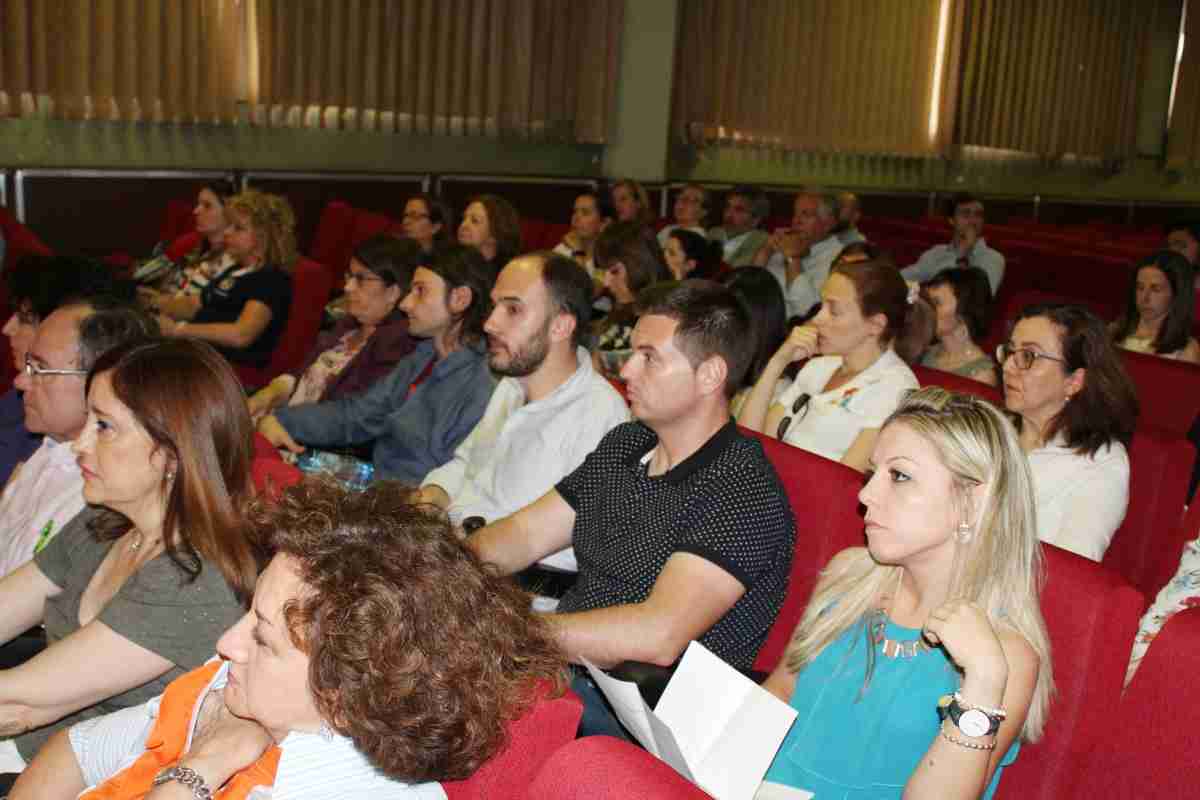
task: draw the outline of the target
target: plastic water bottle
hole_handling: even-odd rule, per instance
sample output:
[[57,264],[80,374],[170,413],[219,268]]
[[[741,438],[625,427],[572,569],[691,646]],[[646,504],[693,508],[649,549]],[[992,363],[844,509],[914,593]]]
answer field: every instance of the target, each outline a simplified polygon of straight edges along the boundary
[[296,466],[305,473],[323,475],[334,479],[349,489],[362,491],[372,482],[374,471],[374,464],[349,456],[308,447],[296,460]]

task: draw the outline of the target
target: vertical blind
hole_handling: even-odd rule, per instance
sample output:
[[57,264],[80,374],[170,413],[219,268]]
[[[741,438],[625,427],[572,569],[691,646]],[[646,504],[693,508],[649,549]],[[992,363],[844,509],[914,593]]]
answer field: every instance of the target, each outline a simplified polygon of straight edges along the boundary
[[1179,67],[1174,100],[1174,108],[1170,121],[1167,143],[1167,165],[1172,168],[1195,167],[1200,161],[1200,2],[1190,0],[1187,5],[1184,23],[1184,47]]

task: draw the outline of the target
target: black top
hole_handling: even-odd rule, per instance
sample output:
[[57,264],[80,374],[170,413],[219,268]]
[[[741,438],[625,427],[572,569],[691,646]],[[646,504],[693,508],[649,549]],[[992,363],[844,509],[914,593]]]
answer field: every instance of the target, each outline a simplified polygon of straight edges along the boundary
[[659,442],[656,435],[640,422],[625,423],[611,430],[581,466],[559,483],[556,490],[576,512],[572,541],[579,566],[579,579],[557,607],[560,612],[584,611],[646,600],[668,559],[677,551],[698,555],[723,569],[746,587],[746,594],[698,641],[737,668],[750,668],[782,604],[787,591],[795,536],[793,517],[784,489],[758,442],[742,436],[731,420],[691,456],[661,476],[648,477],[647,457]]
[[238,276],[241,267],[234,267],[221,274],[204,288],[201,297],[202,305],[192,321],[198,324],[236,322],[246,304],[253,299],[261,302],[271,310],[271,320],[264,332],[248,347],[241,349],[215,346],[231,363],[262,368],[267,365],[287,322],[292,296],[291,276],[277,268],[266,266]]

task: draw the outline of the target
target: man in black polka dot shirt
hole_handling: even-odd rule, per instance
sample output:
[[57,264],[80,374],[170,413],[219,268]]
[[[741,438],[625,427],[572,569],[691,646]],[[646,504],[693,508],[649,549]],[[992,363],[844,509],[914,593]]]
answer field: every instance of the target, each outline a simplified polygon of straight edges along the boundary
[[751,362],[755,343],[747,312],[727,289],[706,281],[685,281],[644,311],[633,333],[634,354],[622,371],[635,421],[615,427],[581,465],[539,500],[512,515],[480,530],[470,541],[482,558],[510,574],[573,543],[579,564],[579,579],[549,618],[569,659],[609,667],[627,660],[672,665],[694,638],[735,667],[749,669],[786,595],[795,531],[785,492],[757,442],[740,435],[728,412],[728,402]]

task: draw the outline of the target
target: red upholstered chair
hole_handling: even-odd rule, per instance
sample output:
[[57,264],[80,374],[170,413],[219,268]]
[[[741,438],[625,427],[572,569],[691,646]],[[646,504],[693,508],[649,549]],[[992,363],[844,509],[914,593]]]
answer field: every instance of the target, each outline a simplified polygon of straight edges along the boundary
[[6,249],[3,268],[8,269],[26,255],[51,255],[52,251],[28,228],[17,220],[7,209],[0,207],[0,233],[5,238]]
[[582,714],[582,702],[568,689],[561,697],[541,700],[524,716],[510,726],[510,740],[506,748],[482,766],[469,779],[442,784],[449,800],[521,800],[529,796],[527,792],[534,778],[556,751],[573,740]]
[[168,201],[165,209],[163,222],[159,235],[159,241],[171,242],[195,230],[195,217],[193,212],[197,202],[193,196],[188,198],[177,198]]
[[1151,355],[1121,350],[1121,355],[1126,369],[1137,388],[1140,410],[1138,422],[1139,429],[1149,427],[1185,438],[1200,412],[1200,366]]
[[796,526],[795,546],[787,597],[755,661],[754,669],[768,673],[777,665],[806,606],[820,571],[836,553],[846,548],[863,545],[863,521],[859,513],[858,493],[863,485],[862,475],[851,468],[815,454],[743,428],[742,432],[759,440],[783,484],[791,506]]
[[201,243],[201,235],[195,231],[184,234],[170,241],[170,244],[166,247],[165,253],[172,262],[178,262],[186,255],[196,249]]
[[252,477],[256,491],[260,494],[267,494],[276,499],[283,489],[300,481],[303,477],[303,472],[296,467],[285,462],[276,455],[274,458],[256,456],[252,461]]
[[1196,456],[1195,447],[1185,439],[1140,429],[1135,433],[1130,451],[1130,497],[1125,519],[1115,534],[1103,559],[1103,564],[1111,568],[1142,593],[1147,602],[1151,602],[1159,590],[1173,575],[1178,565],[1185,542],[1195,537],[1195,530],[1185,530],[1182,523],[1192,466]]
[[1004,408],[1003,395],[999,387],[993,386],[976,380],[933,368],[916,365],[912,365],[912,369],[921,386],[938,386],[954,392],[969,394],[979,397],[1002,409]]
[[300,257],[292,270],[292,299],[288,319],[277,346],[266,368],[239,366],[235,369],[244,385],[249,389],[262,387],[279,374],[294,372],[301,366],[305,357],[314,345],[318,334],[324,308],[329,299],[333,284],[333,276],[327,268],[312,260]]
[[681,776],[670,766],[635,745],[608,736],[593,736],[573,741],[554,754],[537,775],[524,797],[530,800],[677,800],[708,800],[710,796]]
[[326,265],[335,270],[335,280],[341,282],[348,268],[349,261],[354,249],[368,239],[376,235],[388,232],[392,228],[400,224],[386,215],[355,208],[353,221],[349,236],[345,262],[336,267],[332,264]]
[[1200,673],[1200,608],[1183,610],[1171,618],[1152,643],[1117,708],[1108,708],[1109,718],[1102,739],[1082,764],[1072,793],[1062,796],[1079,800],[1102,797],[1165,800],[1191,796],[1200,780],[1200,684],[1195,677]]
[[1057,800],[1069,794],[1078,762],[1113,724],[1112,711],[1120,695],[1128,660],[1143,604],[1141,595],[1113,572],[1095,562],[1049,545],[1043,545],[1048,577],[1040,599],[1050,638],[1056,692],[1041,742],[1023,747],[1015,763],[1007,768],[996,795],[997,800]]
[[354,209],[345,202],[336,200],[327,203],[321,214],[312,242],[310,250],[311,259],[324,265],[336,275],[344,272],[348,263],[351,249],[350,238],[355,215]]

